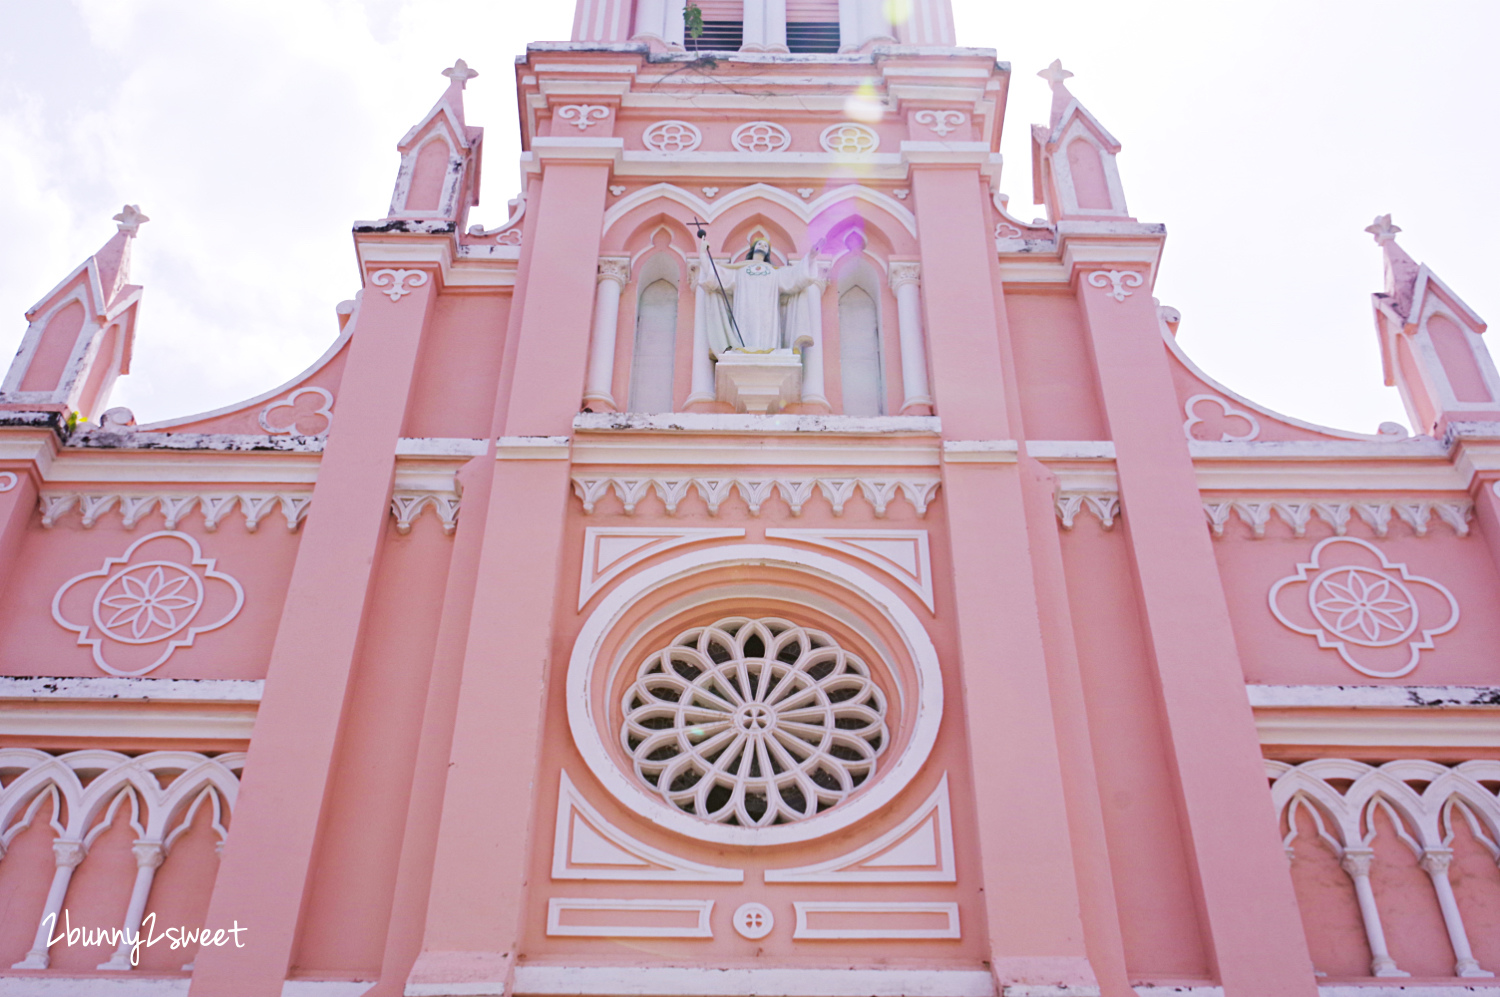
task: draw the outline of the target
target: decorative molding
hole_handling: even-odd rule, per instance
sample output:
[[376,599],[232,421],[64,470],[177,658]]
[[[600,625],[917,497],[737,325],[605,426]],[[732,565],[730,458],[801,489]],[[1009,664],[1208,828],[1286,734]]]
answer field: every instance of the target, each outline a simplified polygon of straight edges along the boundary
[[582,104],[561,106],[556,113],[558,119],[573,125],[582,132],[595,125],[610,118],[610,109],[606,106]]
[[[272,402],[262,408],[258,415],[259,425],[270,435],[325,436],[331,427],[332,417],[333,393],[323,387],[309,386],[294,391],[283,398]],[[325,421],[323,428],[316,433],[296,433],[297,421],[304,416],[321,416]],[[321,404],[316,408],[300,416],[296,414],[295,407],[296,399],[309,393],[321,397]],[[282,408],[292,409],[293,415],[292,422],[284,428],[277,428],[272,424],[271,413]]]
[[956,882],[956,865],[947,777],[945,772],[933,793],[901,824],[867,844],[847,854],[817,864],[785,869],[768,869],[762,874],[766,882],[840,883],[857,882]]
[[1119,493],[1112,491],[1060,491],[1055,498],[1056,513],[1064,530],[1072,530],[1078,513],[1085,508],[1098,518],[1103,528],[1107,530],[1111,529],[1121,511]]
[[[793,939],[957,939],[961,937],[958,905],[952,902],[868,901],[796,901],[792,904],[797,918]],[[821,914],[837,914],[846,924],[859,914],[868,915],[869,921],[864,926],[816,927],[808,922]],[[942,920],[931,927],[893,927],[883,922],[904,917],[909,919],[927,916]]]
[[16,473],[8,471],[0,472],[0,493],[8,492],[16,488],[20,479]]
[[1350,502],[1322,501],[1310,499],[1292,500],[1265,500],[1225,499],[1203,503],[1205,515],[1214,537],[1222,537],[1232,511],[1250,529],[1254,538],[1263,539],[1273,514],[1291,528],[1295,537],[1304,537],[1314,515],[1332,528],[1336,536],[1346,536],[1354,513],[1370,527],[1377,537],[1385,538],[1389,533],[1392,513],[1411,528],[1412,534],[1419,537],[1428,536],[1433,512],[1460,537],[1469,536],[1473,505],[1468,499],[1456,501],[1387,499],[1374,501]]
[[732,926],[743,938],[756,940],[766,937],[774,928],[775,919],[771,909],[762,903],[748,902],[741,905],[735,912],[732,919]]
[[903,201],[909,197],[911,189],[903,188],[901,189],[896,189],[892,192],[896,198]]
[[[215,569],[216,559],[204,557],[196,539],[186,534],[169,530],[149,534],[131,543],[122,556],[106,558],[101,568],[72,577],[59,588],[51,603],[52,616],[59,625],[78,634],[77,644],[90,647],[96,665],[110,675],[141,676],[164,664],[177,648],[192,646],[198,634],[224,627],[237,616],[244,603],[244,590],[235,578]],[[142,667],[120,669],[106,661],[104,646],[108,640],[112,655],[123,653],[119,647],[141,647],[166,643],[156,660]],[[207,601],[209,581],[225,584],[233,594],[233,605],[215,621],[198,626],[192,625]],[[62,607],[71,590],[97,579],[105,579],[91,594],[91,614],[82,624],[70,619]],[[185,560],[168,556],[176,542],[186,545],[191,556]],[[138,549],[152,544],[150,560],[131,563]]]
[[701,144],[703,137],[701,131],[690,122],[670,119],[656,122],[646,128],[642,135],[642,141],[646,148],[652,151],[666,153],[683,153],[695,151]]
[[879,569],[894,578],[918,597],[930,612],[934,611],[933,581],[927,530],[908,530],[790,529],[768,528],[765,532],[767,539],[784,539],[834,550],[860,560]]
[[772,153],[784,151],[790,147],[792,140],[790,132],[783,126],[777,123],[768,121],[753,121],[740,125],[731,133],[731,143],[736,150],[749,153]]
[[260,702],[264,684],[264,679],[247,680],[175,679],[111,677],[0,677],[0,699],[26,699],[59,701],[82,700],[101,700],[122,701],[139,700],[222,703],[231,702]]
[[819,137],[820,146],[829,153],[844,154],[870,154],[878,150],[880,143],[879,135],[872,129],[865,125],[853,122],[844,122],[829,126],[822,131]]
[[1087,283],[1098,288],[1104,288],[1107,284],[1112,289],[1107,293],[1118,302],[1122,302],[1133,293],[1126,287],[1139,288],[1144,282],[1142,275],[1135,271],[1108,270],[1110,271],[1095,271],[1089,274]]
[[[1409,572],[1405,564],[1389,561],[1378,547],[1356,537],[1330,537],[1315,545],[1309,561],[1298,565],[1296,572],[1274,583],[1267,596],[1272,615],[1290,630],[1317,638],[1319,648],[1336,649],[1345,662],[1360,673],[1376,678],[1398,678],[1411,672],[1418,664],[1421,651],[1435,646],[1433,638],[1451,630],[1459,620],[1459,605],[1450,591],[1438,582]],[[1431,627],[1422,626],[1422,607],[1408,583],[1424,587],[1440,596],[1447,611],[1441,622]],[[1307,604],[1302,623],[1296,622],[1286,612],[1281,593],[1300,583],[1308,586],[1305,595],[1297,594],[1293,601]],[[1394,669],[1371,663],[1370,657],[1386,657],[1378,651],[1404,644],[1409,651],[1405,663]],[[1325,557],[1337,562],[1325,567]],[[1359,653],[1354,648],[1371,649]]]
[[371,277],[371,284],[387,295],[392,302],[396,302],[416,288],[427,284],[430,278],[424,270],[382,269],[374,272]]
[[968,120],[967,115],[955,110],[921,110],[914,114],[913,119],[916,123],[924,125],[937,135],[945,137],[955,130],[959,126]]
[[[221,847],[227,833],[225,821],[234,806],[245,756],[237,751],[212,757],[189,751],[151,751],[134,757],[94,748],[57,755],[25,748],[0,748],[0,769],[21,771],[0,792],[0,853],[39,816],[41,807],[50,803],[53,849],[57,865],[49,894],[37,918],[39,925],[34,943],[24,959],[11,968],[48,969],[50,921],[64,909],[71,877],[98,837],[110,828],[121,813],[135,833],[135,850],[138,866],[131,874],[133,885],[122,928],[126,937],[137,932],[157,868],[204,808]],[[129,969],[130,946],[122,946],[101,969]],[[79,772],[95,773],[85,786]],[[58,991],[76,995],[80,990]]]
[[626,185],[609,185],[609,191],[612,196],[618,197],[624,194],[627,189]]
[[[653,965],[609,966],[559,966],[522,963],[515,968],[514,993],[547,997],[617,997],[622,994],[649,994],[661,997],[741,997],[748,994],[758,997],[995,997],[994,975],[987,970],[902,969],[756,968],[680,967]],[[407,985],[407,997],[451,997],[450,984]]]
[[944,440],[942,446],[943,463],[972,463],[1013,464],[1019,461],[1019,442],[1014,440]]
[[1236,418],[1245,420],[1249,426],[1249,432],[1237,435],[1222,431],[1218,442],[1246,442],[1257,438],[1261,429],[1260,424],[1255,415],[1249,412],[1233,408],[1228,401],[1218,396],[1209,394],[1196,394],[1187,399],[1184,408],[1187,419],[1183,427],[1186,438],[1191,441],[1197,439],[1193,434],[1193,427],[1205,421],[1197,412],[1198,405],[1203,402],[1209,402],[1218,406],[1224,418]]
[[1500,708],[1500,686],[1280,685],[1246,684],[1247,695],[1253,708],[1366,709],[1436,709]]
[[[592,597],[627,570],[649,557],[686,544],[715,539],[738,539],[746,536],[745,529],[616,527],[588,527],[585,531],[583,563],[579,581],[578,609],[582,609]],[[659,492],[664,502],[671,501],[673,496]]]
[[710,199],[716,197],[719,192],[720,188],[716,186],[707,186],[700,188],[705,196]]
[[816,191],[816,188],[797,188],[797,194],[804,200],[809,200]]
[[559,773],[559,793],[554,836],[551,877],[555,880],[576,880],[706,882],[744,882],[744,870],[705,865],[671,855],[642,842],[612,825],[582,797],[565,771]]
[[397,533],[404,536],[410,532],[413,521],[419,517],[424,509],[431,508],[441,523],[445,536],[451,536],[455,533],[461,501],[458,492],[397,491],[392,494],[390,510],[396,521]]
[[1305,813],[1317,837],[1332,852],[1354,884],[1372,960],[1372,976],[1405,977],[1389,953],[1369,874],[1379,858],[1373,846],[1380,828],[1376,814],[1385,815],[1398,841],[1408,847],[1429,876],[1455,957],[1454,975],[1464,978],[1494,977],[1474,959],[1449,876],[1453,836],[1460,820],[1494,861],[1500,861],[1500,800],[1491,786],[1500,781],[1500,760],[1468,761],[1452,767],[1421,759],[1391,761],[1376,767],[1346,759],[1324,758],[1294,766],[1272,760],[1265,763],[1278,818],[1285,821],[1283,845],[1290,860],[1296,862],[1295,843],[1301,832],[1298,816]]
[[909,501],[920,516],[924,516],[941,483],[938,478],[747,478],[731,475],[708,477],[663,477],[583,476],[575,475],[572,479],[575,492],[582,502],[585,514],[593,514],[600,499],[613,491],[623,505],[625,514],[634,515],[641,499],[653,492],[661,497],[669,515],[680,515],[680,499],[688,494],[689,484],[704,501],[711,516],[718,516],[721,505],[732,493],[738,493],[748,507],[749,515],[758,517],[765,502],[773,493],[780,495],[795,516],[800,515],[806,503],[815,493],[824,496],[836,516],[842,515],[847,501],[858,490],[878,517],[884,517],[894,496],[899,493]]
[[515,459],[529,460],[552,459],[568,459],[571,439],[566,436],[503,436],[496,439],[496,460]]
[[295,531],[305,517],[311,500],[311,493],[281,493],[199,494],[183,495],[57,492],[46,492],[39,497],[39,509],[42,515],[41,526],[52,529],[62,517],[75,510],[79,512],[85,529],[92,529],[106,513],[119,512],[125,529],[132,530],[155,510],[162,514],[167,530],[176,530],[195,509],[202,511],[205,532],[215,532],[236,507],[244,517],[247,531],[256,532],[261,522],[274,510],[280,510],[289,531]]
[[[627,899],[551,898],[548,903],[546,934],[550,936],[637,938],[713,938],[710,917],[714,900],[676,899]],[[590,912],[615,915],[630,914],[649,920],[649,915],[677,916],[684,921],[691,920],[692,924],[669,925],[645,923],[634,925],[571,923],[563,925],[564,918],[571,914],[585,923]],[[451,989],[445,988],[442,993],[452,993]]]
[[604,257],[598,261],[596,280],[600,282],[610,280],[622,287],[629,282],[631,269],[629,258]]

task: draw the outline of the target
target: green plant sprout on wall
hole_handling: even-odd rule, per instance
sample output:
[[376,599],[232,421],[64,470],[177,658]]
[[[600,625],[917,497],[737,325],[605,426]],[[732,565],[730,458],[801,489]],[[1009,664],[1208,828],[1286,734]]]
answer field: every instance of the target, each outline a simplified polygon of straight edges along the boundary
[[696,3],[688,2],[684,9],[684,22],[687,34],[692,39],[694,50],[697,51],[697,42],[704,32],[704,26],[702,10]]

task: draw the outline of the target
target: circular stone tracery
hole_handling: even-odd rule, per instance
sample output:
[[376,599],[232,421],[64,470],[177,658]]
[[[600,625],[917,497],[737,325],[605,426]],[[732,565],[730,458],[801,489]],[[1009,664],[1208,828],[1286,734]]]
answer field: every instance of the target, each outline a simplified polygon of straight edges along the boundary
[[642,662],[635,682],[624,692],[620,738],[640,781],[673,805],[706,821],[761,828],[806,819],[837,805],[874,776],[878,759],[890,740],[886,722],[886,698],[863,661],[841,648],[828,634],[774,618],[729,617],[706,627],[692,628]]

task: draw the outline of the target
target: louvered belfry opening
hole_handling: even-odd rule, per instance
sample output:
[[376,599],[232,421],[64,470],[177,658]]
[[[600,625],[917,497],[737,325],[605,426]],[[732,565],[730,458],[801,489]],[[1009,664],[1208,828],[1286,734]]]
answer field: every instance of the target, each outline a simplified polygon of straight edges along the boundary
[[804,54],[833,54],[840,50],[839,0],[787,0],[786,42],[790,52]]
[[743,0],[697,0],[703,19],[703,33],[696,41],[690,38],[686,40],[688,47],[703,51],[738,51],[743,43]]

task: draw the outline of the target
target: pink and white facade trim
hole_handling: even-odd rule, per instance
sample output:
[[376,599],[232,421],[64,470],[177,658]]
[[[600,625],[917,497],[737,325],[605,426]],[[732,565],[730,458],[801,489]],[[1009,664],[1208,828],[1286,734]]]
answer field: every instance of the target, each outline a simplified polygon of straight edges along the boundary
[[[683,0],[578,0],[572,42],[533,45],[516,64],[524,183],[498,227],[473,224],[484,136],[463,111],[476,71],[458,60],[435,104],[398,143],[398,174],[386,217],[353,224],[360,281],[314,367],[257,398],[147,426],[107,398],[129,366],[141,288],[129,283],[129,250],[146,216],[127,205],[110,240],[35,305],[0,401],[0,995],[767,997],[1339,997],[1500,992],[1500,383],[1480,318],[1378,218],[1371,227],[1386,273],[1372,306],[1387,382],[1401,390],[1413,426],[1345,433],[1275,413],[1201,373],[1175,341],[1180,314],[1152,297],[1166,231],[1129,215],[1115,139],[1050,65],[1051,120],[1033,127],[1032,186],[1048,217],[1027,224],[1007,213],[999,146],[1011,70],[992,50],[957,47],[947,0],[703,0],[703,36],[685,30]],[[171,927],[193,932],[188,944],[129,942]]]

